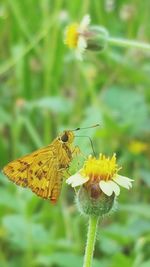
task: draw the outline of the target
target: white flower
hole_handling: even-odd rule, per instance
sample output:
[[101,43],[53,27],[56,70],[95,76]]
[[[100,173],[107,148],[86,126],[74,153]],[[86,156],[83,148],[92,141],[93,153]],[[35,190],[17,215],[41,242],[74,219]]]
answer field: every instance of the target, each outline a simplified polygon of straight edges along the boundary
[[66,45],[70,48],[74,48],[76,52],[76,55],[79,60],[81,60],[83,59],[83,55],[87,47],[87,43],[86,34],[88,32],[88,28],[91,20],[89,14],[85,15],[80,23],[81,24],[74,23],[68,26],[65,33],[65,39],[64,41]]
[[120,193],[120,186],[125,187],[123,188],[130,189],[132,186],[133,179],[128,178],[117,174],[120,169],[116,163],[116,158],[115,153],[111,158],[107,158],[103,155],[101,153],[98,159],[97,159],[90,156],[86,162],[84,164],[82,169],[78,172],[66,180],[66,183],[71,185],[73,187],[79,186],[83,184],[87,185],[92,184],[99,184],[100,189],[108,196],[110,196],[114,193],[117,197]]

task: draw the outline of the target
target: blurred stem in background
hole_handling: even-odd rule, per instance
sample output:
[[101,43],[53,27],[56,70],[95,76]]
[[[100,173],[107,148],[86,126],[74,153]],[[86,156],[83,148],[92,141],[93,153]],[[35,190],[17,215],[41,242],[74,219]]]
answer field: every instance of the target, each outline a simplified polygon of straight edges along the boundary
[[93,26],[89,27],[87,37],[85,36],[84,38],[87,45],[87,50],[96,51],[96,52],[103,51],[104,48],[107,48],[108,45],[119,46],[117,47],[134,48],[146,50],[150,50],[150,44],[147,43],[134,40],[126,39],[125,38],[111,37],[109,34],[109,30],[108,32],[107,28],[97,25],[95,26]]
[[4,63],[0,65],[0,75],[4,74],[5,73],[11,69],[13,67],[26,55],[33,49],[37,46],[37,45],[48,33],[50,29],[53,25],[56,19],[55,20],[55,17],[53,21],[52,17],[48,25],[38,33],[37,33],[30,43],[26,46],[22,52],[23,53],[18,54],[15,58],[13,57],[9,59],[9,60]]
[[89,218],[89,224],[88,229],[87,240],[85,252],[84,261],[83,267],[91,267],[93,256],[94,249],[96,236],[97,226],[99,217],[97,216],[90,215]]
[[[45,68],[44,75],[44,83],[43,87],[45,96],[48,96],[49,94],[53,95],[54,93],[54,87],[52,83],[53,79],[53,73],[55,60],[55,56],[57,52],[57,43],[59,31],[59,24],[58,26],[52,29],[50,34],[47,34],[44,39],[44,70]],[[49,134],[52,133],[51,129],[52,125],[50,123],[50,116],[49,111],[45,113],[44,133],[44,141],[47,145],[48,144],[50,139],[53,137]],[[49,15],[49,10],[50,6],[49,1],[44,1],[42,6],[43,12],[43,20],[45,25],[49,23],[52,19]],[[55,5],[53,17],[55,17],[61,12],[63,1],[61,0],[57,0],[56,2],[55,0]],[[52,54],[51,50],[52,51],[54,52]]]
[[140,48],[138,49],[150,50],[150,44],[145,43],[137,41],[120,38],[110,37],[108,39],[108,43],[111,45],[123,47]]

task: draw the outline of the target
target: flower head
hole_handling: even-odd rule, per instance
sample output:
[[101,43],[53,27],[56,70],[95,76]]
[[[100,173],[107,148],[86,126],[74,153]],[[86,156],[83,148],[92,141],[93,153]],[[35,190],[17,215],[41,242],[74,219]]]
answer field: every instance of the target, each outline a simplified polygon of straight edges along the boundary
[[91,26],[90,23],[91,20],[89,15],[85,15],[81,21],[80,23],[73,23],[66,28],[65,34],[65,38],[64,42],[69,48],[74,49],[75,49],[77,58],[81,61],[83,59],[83,55],[86,50],[97,51],[102,51],[106,46],[108,42],[108,31],[104,28],[100,26]]
[[94,157],[90,156],[89,157],[85,162],[81,170],[74,175],[70,177],[66,180],[67,183],[72,185],[72,187],[75,187],[83,184],[87,188],[93,188],[94,192],[93,194],[96,194],[97,190],[95,191],[95,189],[98,185],[99,188],[105,195],[110,196],[114,193],[117,197],[120,193],[120,186],[125,187],[123,188],[130,189],[132,186],[132,179],[119,175],[118,173],[121,168],[117,166],[116,159],[116,155],[114,154],[111,158],[107,157],[104,155],[100,154],[98,160]]
[[66,45],[70,48],[74,48],[76,50],[76,54],[78,59],[82,60],[82,57],[84,52],[87,47],[86,33],[88,32],[88,28],[90,23],[90,17],[89,15],[85,15],[82,20],[80,24],[77,23],[73,23],[66,28],[65,36],[65,40],[64,41]]

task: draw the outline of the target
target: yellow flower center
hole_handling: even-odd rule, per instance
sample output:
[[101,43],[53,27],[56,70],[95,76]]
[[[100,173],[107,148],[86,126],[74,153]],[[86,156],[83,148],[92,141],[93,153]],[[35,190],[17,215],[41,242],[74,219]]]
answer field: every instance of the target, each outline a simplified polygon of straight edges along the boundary
[[70,48],[75,48],[77,47],[78,37],[79,33],[78,35],[78,30],[79,24],[75,23],[71,24],[71,25],[67,27],[66,32],[65,40],[64,41],[66,45]]
[[88,176],[90,178],[89,181],[91,183],[96,181],[99,182],[100,180],[104,180],[106,181],[111,180],[114,175],[116,175],[121,168],[120,166],[119,168],[116,162],[116,157],[115,153],[112,157],[112,158],[107,157],[104,155],[100,154],[98,159],[95,158],[90,156],[86,162],[85,162],[83,167],[80,172],[81,174],[82,175],[86,177]]

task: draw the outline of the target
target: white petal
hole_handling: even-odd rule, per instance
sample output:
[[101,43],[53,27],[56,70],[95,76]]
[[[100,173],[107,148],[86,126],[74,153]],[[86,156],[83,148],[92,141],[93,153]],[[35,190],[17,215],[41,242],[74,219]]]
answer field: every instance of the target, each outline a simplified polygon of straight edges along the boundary
[[111,184],[109,180],[108,182],[101,180],[103,181],[100,181],[99,185],[101,189],[106,195],[111,196],[113,192],[113,189]]
[[119,175],[116,175],[113,179],[117,184],[125,188],[130,189],[132,186],[132,182],[135,180],[130,179],[130,178]]
[[66,180],[67,185],[68,184],[71,184],[72,187],[75,187],[83,184],[89,180],[89,177],[84,177],[79,173],[75,173],[77,174],[73,175]]
[[76,51],[76,58],[81,61],[83,60],[83,56],[81,52],[77,50]]
[[81,35],[78,39],[77,47],[76,51],[76,55],[77,59],[82,60],[83,59],[83,55],[87,47],[87,43],[84,37],[82,36]]
[[87,47],[87,43],[86,39],[82,36],[81,35],[78,39],[77,48],[81,50],[85,50]]
[[86,28],[87,30],[88,25],[89,26],[91,19],[89,14],[88,14],[84,16],[79,26],[79,32],[83,32]]
[[117,197],[120,193],[120,187],[114,182],[110,180],[111,181],[100,181],[100,182],[99,184],[102,191],[109,196],[112,195],[113,191]]
[[117,197],[120,193],[120,188],[115,182],[111,181],[108,182],[110,183],[115,194]]

